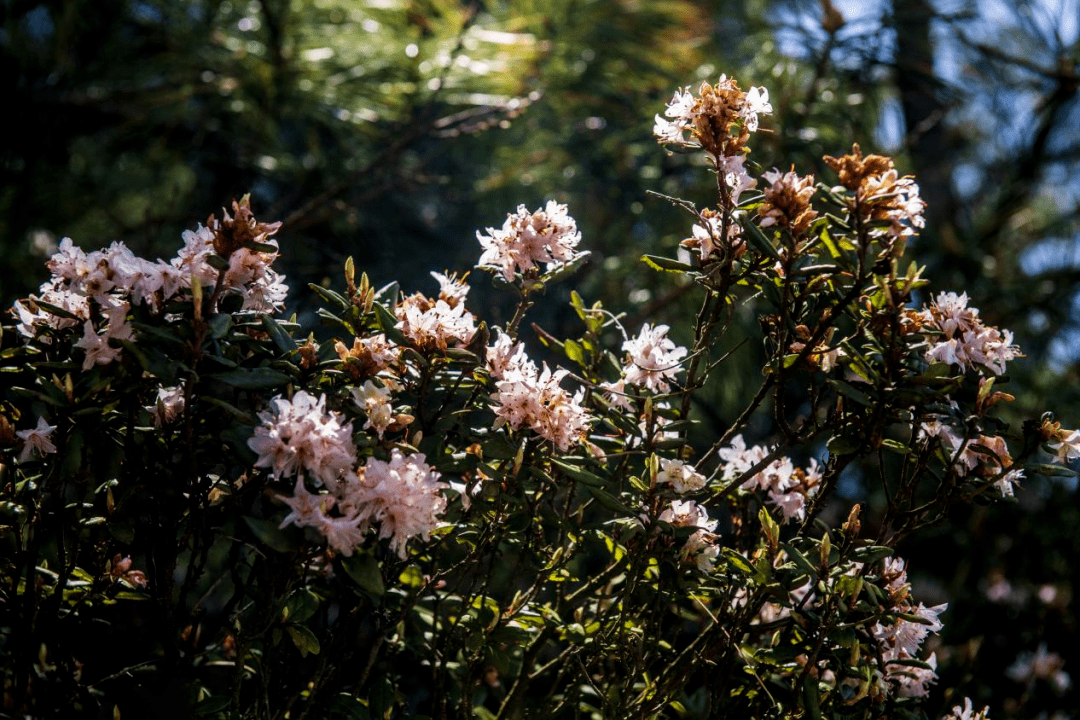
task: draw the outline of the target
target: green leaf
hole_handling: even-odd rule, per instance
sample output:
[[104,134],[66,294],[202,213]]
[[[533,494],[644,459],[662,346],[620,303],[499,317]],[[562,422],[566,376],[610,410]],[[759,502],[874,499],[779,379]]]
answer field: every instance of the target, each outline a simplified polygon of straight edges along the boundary
[[294,644],[300,652],[302,656],[306,657],[309,653],[315,655],[319,654],[321,648],[318,639],[311,630],[304,626],[290,623],[285,626],[288,633]]
[[296,623],[301,623],[309,619],[318,609],[320,598],[308,588],[297,588],[287,598],[282,609],[282,615],[281,620]]
[[833,385],[840,394],[845,396],[864,406],[872,406],[876,403],[868,394],[856,388],[849,383],[833,378],[828,379],[829,384]]
[[227,709],[231,705],[232,698],[228,696],[211,696],[199,702],[190,709],[195,715],[205,715],[218,713]]
[[269,389],[281,387],[291,382],[292,378],[285,374],[270,368],[261,367],[250,369],[239,368],[232,371],[211,374],[205,377],[242,390],[252,390]]
[[219,313],[211,316],[208,323],[211,338],[218,340],[222,339],[227,335],[233,324],[233,319],[231,315],[226,313]]
[[601,506],[609,510],[627,515],[632,515],[633,511],[616,497],[599,487],[591,485],[583,484],[586,490]]
[[386,591],[379,563],[370,555],[357,552],[349,557],[341,557],[341,563],[346,572],[362,591],[373,600],[378,601],[384,596]]
[[320,286],[316,284],[312,283],[308,286],[325,301],[336,306],[339,311],[345,311],[350,305],[349,301],[337,292]]
[[804,706],[810,719],[813,720],[821,720],[822,717],[820,707],[820,692],[817,678],[808,674],[803,677],[802,695]]
[[297,346],[295,341],[281,325],[267,314],[264,313],[259,315],[260,320],[264,328],[280,352],[287,353],[296,350]]
[[243,517],[245,522],[259,541],[277,552],[287,553],[295,551],[296,547],[284,529],[278,527],[278,523],[271,520],[261,519],[248,516]]
[[722,554],[729,564],[733,566],[738,570],[746,575],[751,577],[756,575],[756,571],[745,557],[733,549],[725,547],[720,549]]
[[653,269],[658,271],[682,273],[692,272],[696,269],[690,264],[673,259],[660,256],[646,254],[641,256],[641,261]]
[[871,545],[869,546],[857,548],[852,551],[852,557],[857,561],[864,563],[872,563],[884,558],[891,556],[893,553],[893,549],[886,546],[879,546]]
[[398,321],[396,317],[385,307],[380,303],[374,303],[373,307],[379,327],[388,339],[399,345],[409,346],[411,343],[400,330],[395,327]]
[[551,462],[554,466],[558,468],[571,478],[587,485],[596,486],[600,486],[604,484],[604,480],[600,476],[596,475],[566,461],[553,458]]
[[350,720],[371,720],[371,714],[367,707],[357,698],[347,693],[340,693],[329,701],[329,710],[334,713],[343,715]]
[[580,366],[586,367],[587,363],[584,350],[579,342],[569,339],[564,342],[563,349],[568,358]]
[[749,241],[751,245],[761,253],[766,255],[776,261],[780,261],[781,257],[769,239],[765,235],[759,226],[751,220],[751,216],[747,214],[740,217],[740,223],[743,227],[745,232],[745,236]]

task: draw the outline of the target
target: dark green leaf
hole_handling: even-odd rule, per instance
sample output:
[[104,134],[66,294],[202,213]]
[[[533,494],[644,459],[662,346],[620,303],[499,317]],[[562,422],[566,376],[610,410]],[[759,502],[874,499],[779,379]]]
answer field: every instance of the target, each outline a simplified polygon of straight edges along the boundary
[[359,587],[362,591],[372,599],[377,601],[383,597],[386,591],[379,563],[370,555],[357,552],[351,556],[341,558],[342,565],[348,575]]

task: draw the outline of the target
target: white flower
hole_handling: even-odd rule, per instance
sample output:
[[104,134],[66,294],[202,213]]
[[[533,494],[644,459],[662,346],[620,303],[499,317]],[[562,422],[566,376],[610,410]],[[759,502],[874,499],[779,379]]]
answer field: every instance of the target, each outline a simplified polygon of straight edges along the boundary
[[1074,430],[1070,432],[1062,433],[1060,440],[1048,442],[1048,446],[1055,452],[1053,462],[1066,463],[1080,456],[1080,430]]
[[463,301],[469,289],[465,283],[433,273],[439,281],[442,293],[450,293],[433,301],[420,293],[416,293],[401,300],[395,310],[398,322],[395,326],[420,350],[446,350],[450,344],[461,345],[468,343],[476,332],[475,317],[465,309]]
[[496,392],[492,395],[497,427],[507,423],[514,429],[528,427],[554,444],[563,453],[584,439],[590,417],[581,403],[585,393],[582,388],[574,396],[559,386],[561,381],[569,372],[565,370],[551,371],[545,363],[541,372],[526,355],[522,346],[513,344],[509,337],[500,334],[495,346],[488,351],[488,364],[496,383]]
[[350,391],[356,403],[368,416],[364,429],[371,428],[375,429],[380,439],[393,420],[390,389],[377,386],[371,380],[367,380],[362,388],[354,388]]
[[282,521],[279,527],[283,528],[292,523],[298,527],[313,526],[319,526],[327,511],[333,507],[335,501],[332,496],[324,494],[313,494],[308,491],[304,483],[302,476],[297,477],[292,497],[281,495],[277,497],[289,506],[291,511]]
[[333,487],[343,475],[351,470],[356,456],[356,449],[351,439],[352,430],[351,423],[341,424],[339,413],[325,411],[325,394],[317,400],[305,391],[298,391],[291,402],[278,396],[272,401],[275,412],[266,411],[259,414],[263,424],[255,428],[254,436],[248,440],[248,446],[259,455],[254,467],[270,467],[275,478],[292,476],[302,469],[310,472],[317,483]]
[[516,214],[509,214],[500,231],[489,227],[486,236],[477,231],[477,237],[484,250],[478,262],[478,267],[496,270],[502,273],[507,282],[511,282],[521,273],[537,267],[537,263],[544,263],[548,272],[555,266],[571,262],[582,255],[574,251],[581,238],[575,220],[568,215],[567,206],[549,200],[544,209],[529,213],[524,205],[519,205]]
[[623,342],[622,349],[628,353],[628,361],[624,368],[624,378],[627,383],[642,386],[655,392],[667,392],[670,387],[667,380],[674,379],[681,369],[679,362],[688,353],[684,347],[678,347],[667,337],[668,325],[651,326],[645,323],[637,337]]
[[50,438],[56,426],[48,425],[44,417],[39,417],[36,428],[27,430],[17,431],[16,435],[23,440],[23,447],[18,458],[19,462],[24,462],[30,458],[32,452],[36,452],[39,456],[58,452]]
[[705,476],[697,472],[693,466],[676,459],[660,458],[660,464],[662,469],[657,475],[657,483],[670,484],[677,493],[682,494],[699,490],[705,486],[706,482]]
[[988,708],[984,708],[978,712],[974,712],[972,702],[969,697],[964,697],[964,706],[954,706],[950,714],[943,717],[942,720],[989,720]]
[[109,347],[108,340],[108,334],[99,335],[91,321],[87,320],[84,325],[84,332],[82,338],[73,345],[84,350],[85,356],[82,368],[84,371],[89,370],[94,364],[109,364],[120,356],[120,349]]
[[685,501],[673,500],[668,508],[661,513],[658,519],[677,527],[694,527],[698,529],[687,538],[680,552],[681,558],[685,561],[694,562],[701,572],[710,572],[720,551],[716,541],[718,537],[714,532],[718,521],[709,519],[706,509],[693,501]]
[[751,87],[745,94],[744,104],[740,112],[740,116],[744,119],[747,129],[752,132],[756,132],[758,128],[758,114],[772,114],[773,110],[768,97],[768,90],[763,87]]
[[720,171],[731,193],[732,204],[737,206],[743,192],[756,186],[757,181],[748,174],[744,166],[746,159],[746,155],[726,156],[720,158],[719,173]]
[[439,523],[439,515],[445,511],[446,500],[439,491],[450,486],[446,483],[438,482],[439,474],[426,464],[424,454],[403,455],[400,450],[394,449],[389,463],[370,457],[358,472],[359,482],[350,504],[355,507],[356,517],[364,530],[370,522],[378,522],[380,527],[379,538],[390,538],[390,545],[403,560],[407,557],[406,544],[409,539],[418,536],[426,541]]
[[963,372],[980,364],[999,375],[1005,372],[1007,362],[1021,356],[1020,349],[1013,344],[1013,333],[982,324],[977,309],[967,307],[968,299],[967,294],[941,293],[934,299],[929,308],[921,312],[920,316],[925,326],[938,330],[942,334],[928,338],[926,357],[928,362],[941,362],[952,365],[959,365]]
[[183,412],[185,405],[185,399],[183,388],[179,386],[169,388],[159,388],[155,404],[149,408],[154,418],[154,423],[157,428],[171,423]]

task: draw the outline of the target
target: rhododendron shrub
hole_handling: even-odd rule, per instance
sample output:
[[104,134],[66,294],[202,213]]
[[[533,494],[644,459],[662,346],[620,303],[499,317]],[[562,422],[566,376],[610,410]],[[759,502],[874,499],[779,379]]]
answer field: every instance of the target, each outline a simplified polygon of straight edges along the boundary
[[[984,323],[966,294],[929,288],[903,254],[924,223],[917,185],[882,156],[852,152],[824,160],[836,175],[823,182],[796,169],[757,171],[749,141],[772,109],[766,91],[722,76],[717,84],[678,90],[654,127],[661,144],[703,154],[716,178],[713,208],[674,200],[687,214],[687,256],[647,255],[641,272],[668,272],[693,282],[701,309],[682,324],[625,326],[621,314],[571,293],[580,331],[564,339],[523,322],[551,283],[566,281],[588,256],[569,208],[553,201],[534,211],[522,206],[479,238],[477,269],[469,277],[434,273],[438,295],[375,286],[348,261],[338,289],[318,287],[320,328],[302,328],[284,313],[288,289],[273,263],[289,246],[278,225],[257,221],[247,198],[185,235],[176,258],[146,261],[121,244],[88,254],[65,239],[38,294],[17,302],[3,337],[0,442],[4,524],[2,656],[5,712],[23,716],[414,717],[756,717],[919,718],[926,711],[981,718],[961,689],[937,686],[941,629],[950,621],[947,603],[930,605],[913,590],[897,542],[944,519],[953,504],[1013,497],[1030,473],[1061,473],[1080,453],[1080,435],[1045,416],[1014,428],[998,418],[1007,366],[1023,357],[1010,332]],[[734,311],[743,305],[758,312],[765,360],[749,405],[732,410],[735,421],[701,444],[693,400],[715,384],[748,381],[725,373]],[[492,327],[469,295],[477,281],[489,282],[517,307],[506,327]],[[844,475],[877,485],[886,502],[872,508],[846,502],[835,492]]]

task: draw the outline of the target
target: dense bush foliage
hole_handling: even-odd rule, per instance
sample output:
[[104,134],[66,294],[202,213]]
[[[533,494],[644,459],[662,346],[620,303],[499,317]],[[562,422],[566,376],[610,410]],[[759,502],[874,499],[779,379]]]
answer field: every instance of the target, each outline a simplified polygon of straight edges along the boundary
[[[918,186],[886,157],[860,151],[824,159],[835,175],[824,183],[790,170],[759,173],[749,158],[760,116],[772,113],[768,92],[725,78],[677,92],[654,128],[667,147],[704,154],[716,184],[711,208],[669,197],[688,215],[680,257],[644,256],[642,270],[691,286],[701,309],[679,326],[626,327],[624,315],[571,293],[579,331],[563,338],[526,323],[529,311],[589,258],[567,206],[519,207],[502,225],[479,232],[479,271],[513,307],[501,328],[476,315],[464,277],[434,273],[438,294],[376,286],[348,260],[339,288],[313,286],[323,327],[307,329],[282,314],[287,288],[276,270],[279,224],[256,221],[247,197],[183,236],[183,247],[169,262],[141,259],[121,243],[89,253],[65,239],[48,264],[52,279],[12,309],[17,325],[4,328],[0,440],[4,504],[1,660],[5,711],[22,716],[291,717],[917,717],[946,710],[933,645],[950,613],[915,595],[896,545],[944,521],[953,506],[1011,497],[1028,478],[1062,474],[1080,451],[1080,433],[1060,427],[1049,414],[1012,427],[999,418],[1007,367],[1021,355],[1009,332],[984,323],[965,294],[928,289],[917,264],[901,265],[906,242],[925,225]],[[719,438],[695,434],[694,401],[711,387],[749,381],[758,387]],[[1043,648],[1014,674],[1067,688],[1059,657]],[[869,515],[837,492],[853,476],[885,495],[883,507]],[[732,376],[726,364],[750,343],[766,358],[757,377]],[[755,313],[761,335],[733,338],[736,312]],[[974,717],[970,701],[952,716]]]

